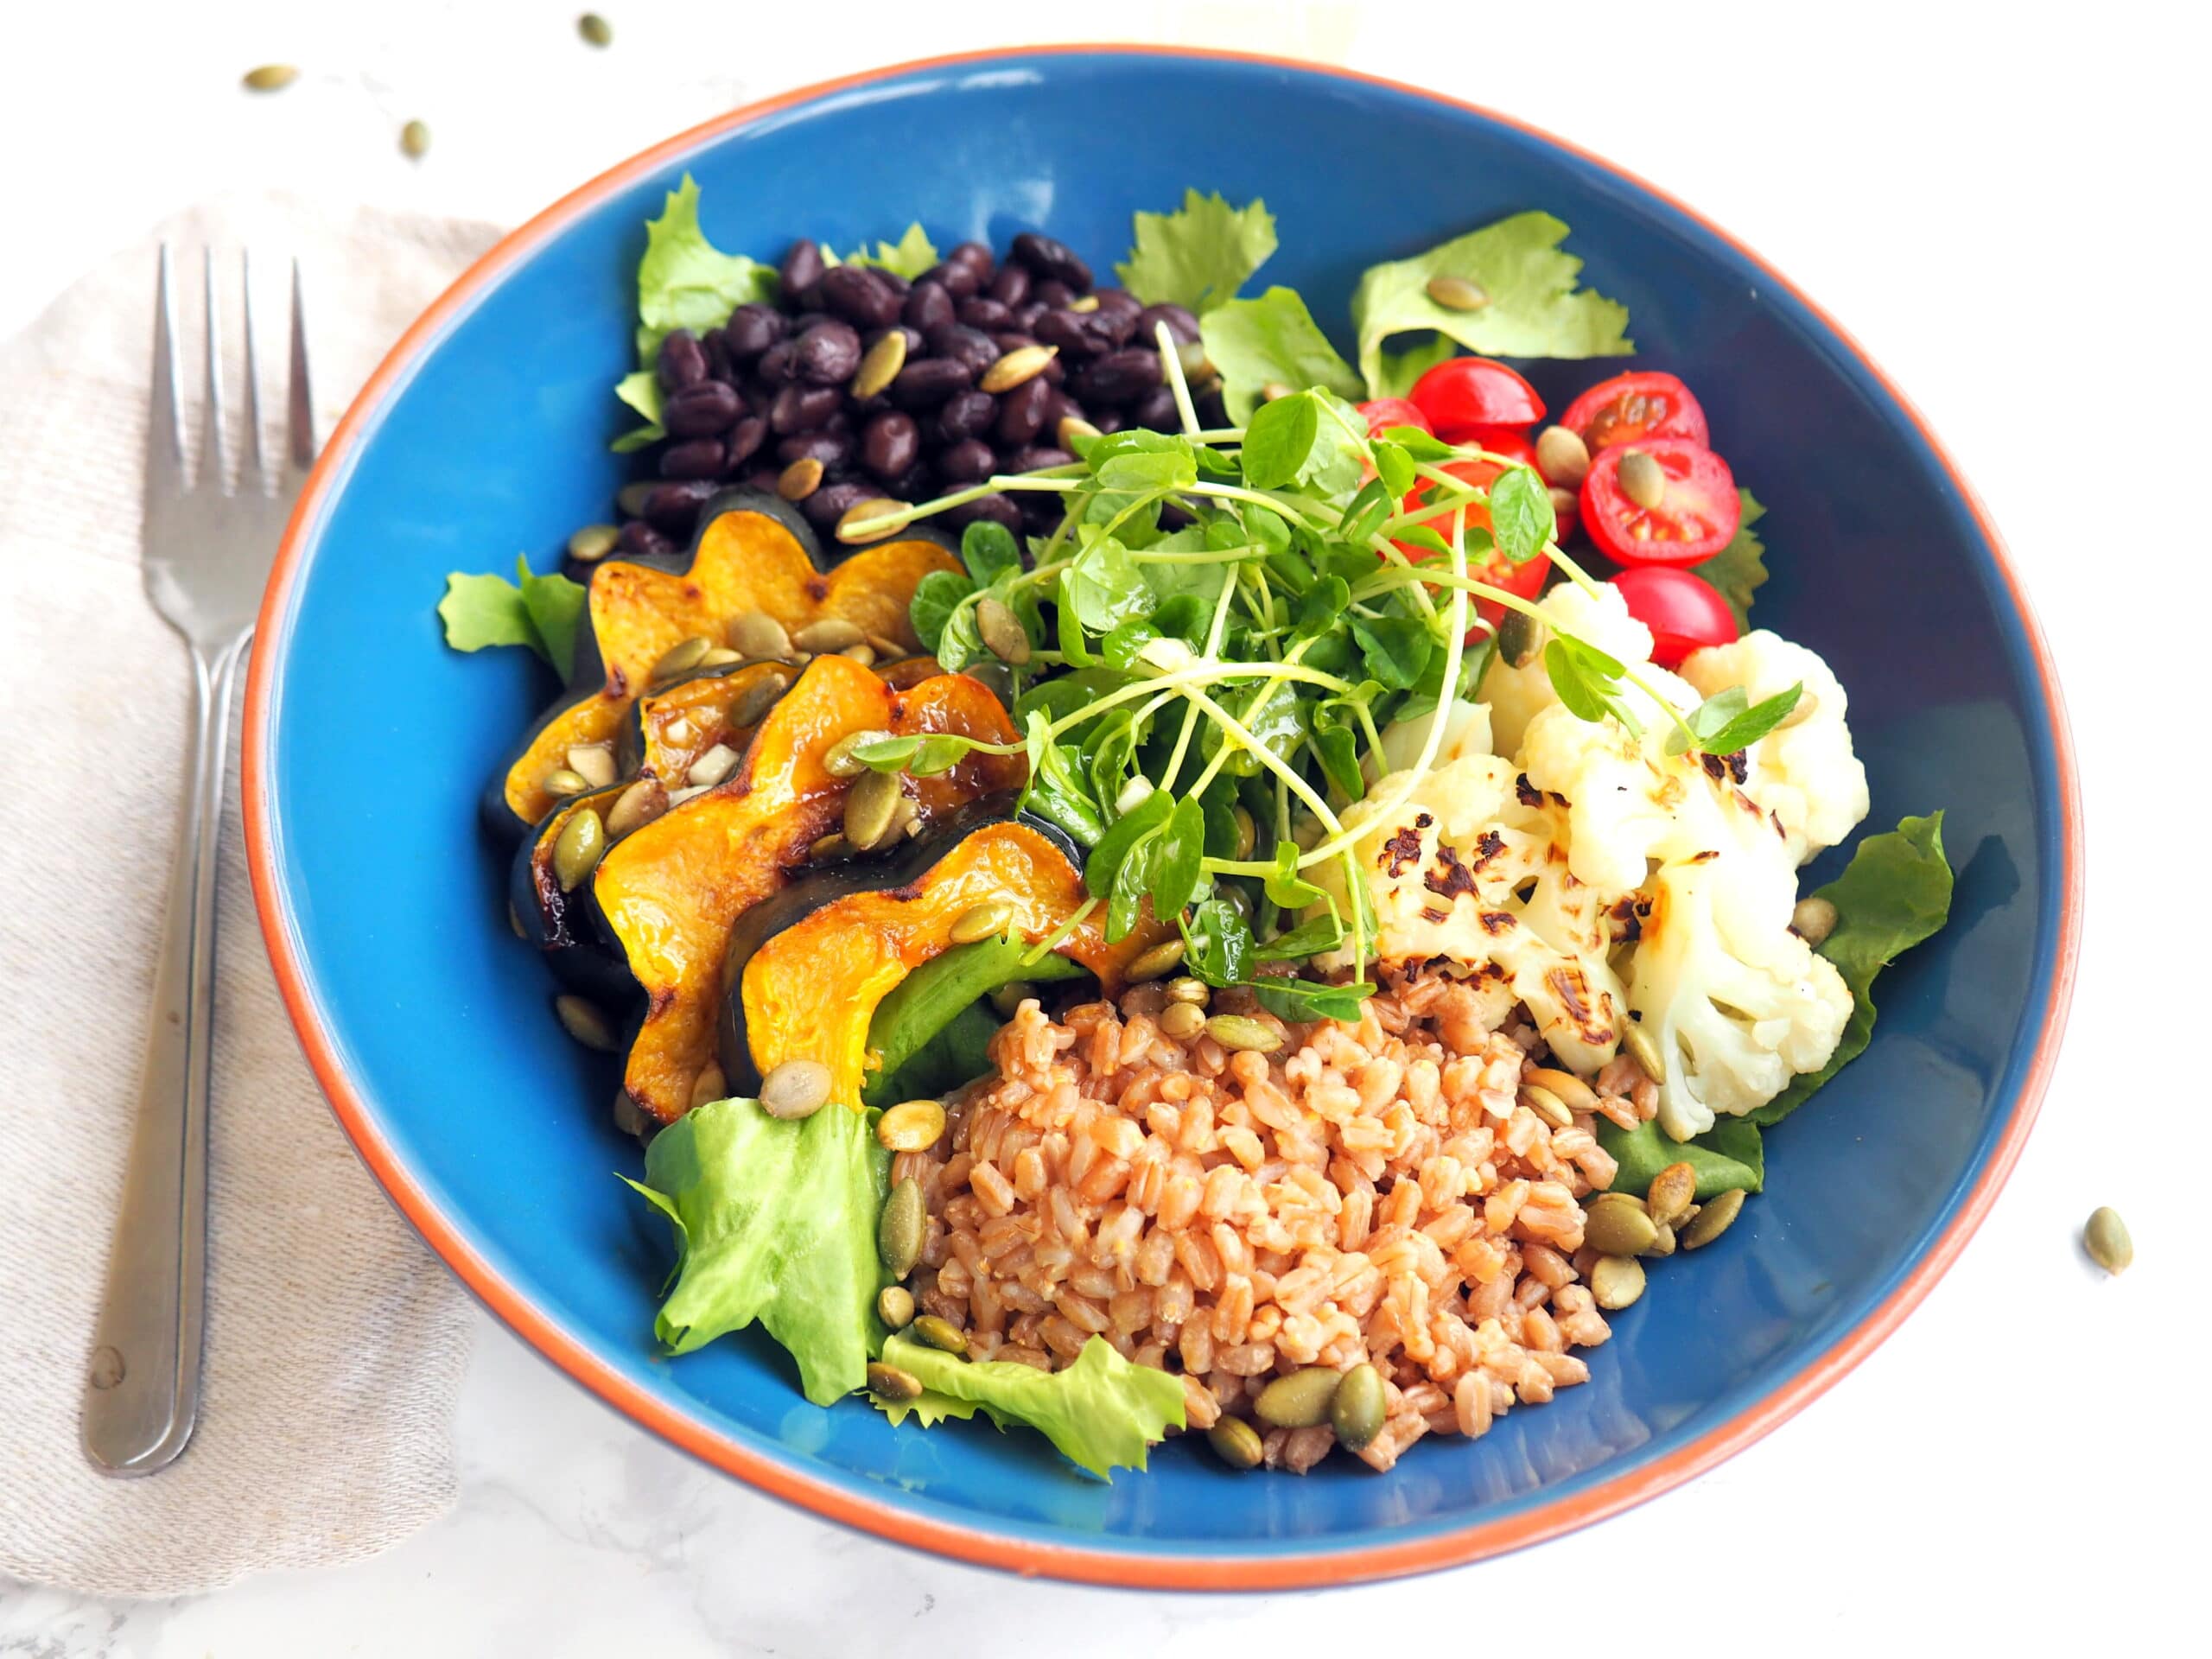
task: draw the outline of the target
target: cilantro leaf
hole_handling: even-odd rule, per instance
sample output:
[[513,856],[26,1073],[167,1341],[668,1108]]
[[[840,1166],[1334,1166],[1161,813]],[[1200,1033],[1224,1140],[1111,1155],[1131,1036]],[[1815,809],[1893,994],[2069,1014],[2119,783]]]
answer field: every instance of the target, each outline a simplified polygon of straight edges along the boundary
[[1134,243],[1128,259],[1115,267],[1124,288],[1148,305],[1173,302],[1201,314],[1233,298],[1241,286],[1277,248],[1274,219],[1258,198],[1243,208],[1232,208],[1218,193],[1205,196],[1186,188],[1181,210],[1168,214],[1134,213]]
[[1756,590],[1769,579],[1764,562],[1764,543],[1751,528],[1767,512],[1747,490],[1739,487],[1741,514],[1736,535],[1717,555],[1688,569],[1713,587],[1728,602],[1740,628],[1749,629],[1748,610]]
[[523,645],[533,651],[566,679],[572,671],[575,642],[585,606],[587,589],[562,575],[537,576],[518,558],[519,584],[496,575],[448,574],[446,593],[436,607],[449,647],[470,652],[494,645]]
[[[1578,358],[1629,353],[1625,308],[1593,292],[1576,289],[1582,260],[1558,249],[1569,226],[1548,213],[1526,211],[1459,237],[1410,258],[1372,265],[1363,275],[1351,302],[1361,370],[1370,397],[1401,395],[1410,354],[1402,354],[1386,368],[1382,343],[1393,334],[1433,330],[1484,356]],[[1427,296],[1427,284],[1438,275],[1470,280],[1488,296],[1488,303],[1471,312],[1446,308]]]
[[662,217],[647,222],[647,246],[639,268],[639,327],[637,343],[639,363],[651,367],[664,336],[680,327],[702,332],[721,325],[739,304],[772,300],[779,287],[776,269],[742,256],[722,253],[706,239],[698,219],[699,187],[687,172],[677,190],[667,193]]
[[1224,402],[1230,418],[1242,424],[1262,402],[1262,388],[1274,382],[1300,390],[1319,385],[1354,399],[1362,396],[1360,381],[1314,321],[1302,298],[1292,289],[1274,286],[1257,297],[1229,301],[1207,312],[1200,322],[1205,353],[1223,376]]

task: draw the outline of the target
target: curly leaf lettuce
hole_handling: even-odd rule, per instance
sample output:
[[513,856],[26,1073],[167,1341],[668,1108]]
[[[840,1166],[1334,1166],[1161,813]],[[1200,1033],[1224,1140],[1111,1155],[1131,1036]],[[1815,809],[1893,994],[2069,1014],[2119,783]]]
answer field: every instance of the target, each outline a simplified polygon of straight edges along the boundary
[[1124,288],[1147,305],[1173,302],[1200,315],[1234,298],[1241,286],[1277,249],[1275,221],[1259,198],[1242,208],[1231,207],[1218,193],[1203,196],[1194,188],[1188,188],[1180,211],[1165,214],[1140,212],[1134,214],[1134,242],[1128,259],[1115,267]]
[[[1383,342],[1393,335],[1414,333],[1440,334],[1481,355],[1510,357],[1577,359],[1630,353],[1625,307],[1576,285],[1583,261],[1559,249],[1570,227],[1548,213],[1533,211],[1513,215],[1408,258],[1370,266],[1363,274],[1351,300],[1360,368],[1370,397],[1401,395],[1385,368]],[[1471,281],[1488,299],[1476,310],[1455,310],[1438,305],[1426,292],[1429,281],[1442,275]],[[1401,359],[1395,375],[1402,376],[1406,364]]]
[[518,556],[516,582],[493,574],[448,573],[447,591],[437,607],[449,647],[467,652],[497,645],[523,645],[533,651],[565,679],[573,672],[575,650],[588,595],[585,588],[563,575],[538,575]]
[[[918,220],[911,224],[897,244],[878,240],[871,251],[864,246],[845,257],[842,263],[876,267],[912,281],[939,264],[939,254]],[[829,263],[838,263],[836,256],[829,253]]]
[[1051,1374],[1011,1361],[965,1361],[896,1334],[883,1344],[883,1360],[922,1381],[925,1393],[911,1402],[870,1397],[898,1425],[911,1413],[925,1427],[950,1417],[970,1418],[980,1408],[1002,1429],[1019,1423],[1039,1430],[1071,1462],[1103,1479],[1116,1467],[1146,1468],[1149,1447],[1186,1423],[1183,1385],[1176,1376],[1127,1361],[1102,1338],[1091,1337],[1071,1367]]
[[1274,382],[1298,391],[1319,386],[1354,400],[1363,396],[1359,378],[1341,357],[1313,318],[1302,297],[1294,289],[1274,286],[1255,298],[1229,301],[1201,317],[1201,333],[1206,355],[1221,373],[1225,406],[1232,421],[1243,424],[1262,400],[1263,387]]
[[647,248],[639,264],[638,351],[640,363],[651,365],[664,337],[680,327],[700,331],[720,327],[739,304],[772,300],[778,289],[776,269],[741,255],[726,254],[713,246],[701,229],[698,214],[699,187],[687,172],[677,189],[667,194],[661,218],[647,221]]
[[656,1333],[674,1355],[687,1352],[758,1320],[794,1357],[807,1399],[823,1405],[863,1387],[871,1345],[879,1332],[872,1306],[883,1280],[874,1246],[890,1162],[861,1112],[831,1105],[796,1123],[771,1118],[751,1099],[734,1098],[696,1108],[658,1135],[646,1151],[645,1183],[628,1183],[674,1224],[679,1255],[676,1281],[657,1318]]

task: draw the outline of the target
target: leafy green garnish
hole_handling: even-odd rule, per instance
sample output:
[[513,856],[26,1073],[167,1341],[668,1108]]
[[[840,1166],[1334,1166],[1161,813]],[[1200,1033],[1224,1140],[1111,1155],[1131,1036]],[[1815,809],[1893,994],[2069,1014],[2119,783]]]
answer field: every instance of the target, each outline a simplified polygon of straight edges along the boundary
[[658,373],[652,368],[635,370],[615,385],[616,397],[643,416],[646,423],[616,438],[610,446],[615,453],[632,453],[667,436],[662,423],[662,401]]
[[1496,546],[1514,565],[1524,564],[1540,556],[1556,534],[1555,516],[1546,486],[1533,468],[1522,465],[1507,467],[1489,487],[1489,502]]
[[1721,1117],[1713,1128],[1684,1144],[1667,1136],[1654,1119],[1629,1132],[1600,1116],[1595,1126],[1599,1144],[1619,1165],[1611,1190],[1643,1196],[1660,1171],[1676,1162],[1688,1162],[1697,1175],[1696,1198],[1701,1201],[1733,1188],[1756,1193],[1763,1189],[1764,1154],[1760,1128],[1745,1117]]
[[587,588],[558,573],[539,576],[518,556],[516,582],[495,575],[448,574],[446,594],[436,607],[449,646],[467,652],[495,645],[524,645],[533,651],[565,680],[573,674],[575,646],[588,596]]
[[720,327],[739,304],[772,301],[779,287],[776,269],[746,257],[722,253],[706,238],[698,219],[699,188],[687,172],[677,188],[667,194],[662,217],[647,222],[647,246],[639,268],[638,354],[641,365],[652,367],[663,339],[680,327],[702,332]]
[[1243,208],[1232,208],[1218,193],[1205,195],[1187,188],[1181,210],[1166,214],[1137,212],[1134,216],[1134,243],[1128,259],[1115,267],[1124,288],[1147,305],[1173,302],[1200,315],[1228,301],[1278,246],[1274,219],[1258,198]]
[[1071,1367],[1050,1373],[1014,1361],[965,1361],[895,1333],[884,1342],[883,1361],[921,1381],[925,1391],[918,1401],[893,1402],[872,1395],[871,1401],[897,1425],[912,1412],[925,1424],[985,1411],[1001,1429],[1018,1424],[1037,1429],[1070,1461],[1104,1480],[1116,1467],[1146,1469],[1149,1448],[1186,1421],[1183,1384],[1176,1376],[1125,1360],[1103,1338],[1091,1337]]
[[886,1192],[889,1160],[861,1111],[834,1103],[795,1123],[772,1118],[753,1100],[735,1098],[696,1107],[657,1135],[646,1150],[645,1183],[628,1183],[675,1224],[679,1260],[676,1278],[656,1320],[657,1335],[673,1354],[685,1353],[758,1320],[797,1361],[807,1399],[825,1405],[861,1387],[876,1326],[872,1304],[883,1279],[875,1249],[876,1220]]
[[1200,319],[1205,354],[1222,375],[1224,402],[1233,422],[1243,423],[1262,402],[1264,388],[1274,383],[1296,390],[1321,385],[1350,399],[1362,397],[1361,382],[1313,319],[1303,299],[1294,289],[1273,286],[1255,298],[1231,300],[1215,308]]
[[979,1008],[978,999],[1015,981],[1046,982],[1080,976],[1083,968],[1065,957],[1049,953],[1031,963],[1027,945],[1019,938],[994,938],[952,947],[912,972],[882,999],[871,1018],[867,1047],[880,1058],[880,1069],[863,1093],[868,1105],[939,1094],[970,1081],[989,1069],[983,1050],[1001,1022]]
[[1624,691],[1624,664],[1587,642],[1556,636],[1546,644],[1543,658],[1548,677],[1560,701],[1580,720],[1594,722],[1611,715],[1632,734],[1640,734],[1642,728]]
[[1741,687],[1730,687],[1706,700],[1669,733],[1663,749],[1669,755],[1686,753],[1694,738],[1700,752],[1719,756],[1738,753],[1778,728],[1800,702],[1804,689],[1800,682],[1754,707],[1749,704],[1748,696]]
[[1712,585],[1728,602],[1740,629],[1749,629],[1749,607],[1757,589],[1767,581],[1769,574],[1764,563],[1764,542],[1751,529],[1767,511],[1754,499],[1749,490],[1738,487],[1741,512],[1738,530],[1728,543],[1714,556],[1687,569]]
[[877,241],[872,251],[864,247],[846,257],[844,263],[880,268],[911,281],[919,276],[939,263],[938,252],[918,222],[912,223],[897,244]]
[[[1576,285],[1583,261],[1559,249],[1569,226],[1548,213],[1526,211],[1459,237],[1410,258],[1372,265],[1363,274],[1352,298],[1352,319],[1359,346],[1359,366],[1370,397],[1402,395],[1410,364],[1404,354],[1386,365],[1382,342],[1395,334],[1433,331],[1486,356],[1578,359],[1631,353],[1625,307]],[[1471,311],[1448,309],[1429,298],[1426,285],[1439,275],[1470,280],[1487,296],[1487,303]],[[1428,346],[1413,375],[1442,357]]]

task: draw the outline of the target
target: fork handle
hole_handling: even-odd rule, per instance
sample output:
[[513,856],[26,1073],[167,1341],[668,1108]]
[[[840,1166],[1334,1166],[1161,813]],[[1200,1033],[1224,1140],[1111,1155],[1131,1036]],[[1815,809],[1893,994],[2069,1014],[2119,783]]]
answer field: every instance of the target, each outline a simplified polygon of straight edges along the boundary
[[84,1395],[80,1439],[87,1457],[101,1471],[118,1476],[151,1473],[175,1459],[193,1432],[200,1404],[206,1284],[206,1227],[215,893],[233,677],[251,639],[247,634],[209,658],[196,644],[192,651],[194,691],[188,785],[157,956],[137,1116]]

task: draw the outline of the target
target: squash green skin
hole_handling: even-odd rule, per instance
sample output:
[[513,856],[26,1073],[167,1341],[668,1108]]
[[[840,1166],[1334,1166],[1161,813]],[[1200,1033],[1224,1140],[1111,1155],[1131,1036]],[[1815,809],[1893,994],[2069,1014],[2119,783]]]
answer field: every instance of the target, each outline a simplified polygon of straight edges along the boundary
[[605,817],[626,785],[620,783],[563,800],[529,831],[511,861],[507,896],[525,940],[543,953],[550,969],[563,986],[605,1004],[612,1014],[636,999],[638,990],[620,950],[613,948],[598,918],[588,880],[571,892],[563,893],[552,868],[553,848],[562,830],[574,812],[588,806]]

